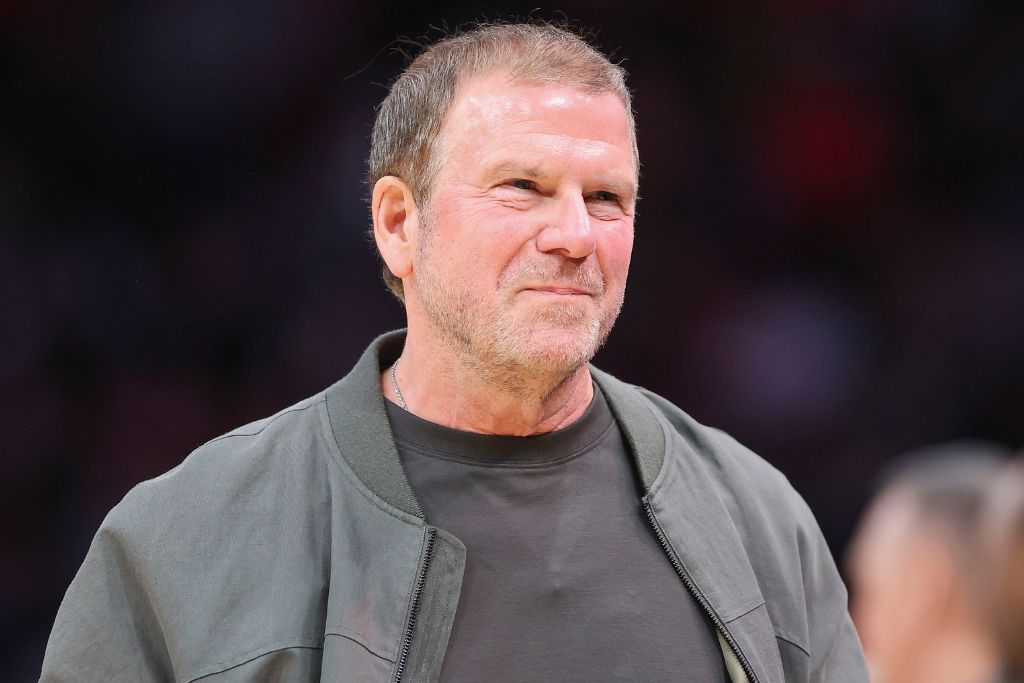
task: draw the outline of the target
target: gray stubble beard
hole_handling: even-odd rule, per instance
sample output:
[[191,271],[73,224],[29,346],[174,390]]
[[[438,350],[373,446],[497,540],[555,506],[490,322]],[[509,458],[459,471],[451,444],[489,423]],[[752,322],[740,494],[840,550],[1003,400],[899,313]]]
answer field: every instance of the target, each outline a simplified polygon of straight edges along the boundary
[[429,261],[431,249],[436,249],[432,216],[423,215],[421,226],[424,238],[417,247],[418,289],[423,307],[440,337],[454,349],[460,361],[484,380],[510,393],[540,393],[546,399],[588,362],[607,339],[621,309],[623,298],[621,294],[613,310],[606,315],[601,307],[607,294],[603,276],[595,261],[586,261],[579,265],[556,255],[545,256],[558,261],[554,268],[520,259],[511,261],[499,277],[497,291],[514,292],[517,285],[529,282],[567,282],[591,292],[602,312],[579,331],[580,343],[552,357],[530,348],[532,332],[539,324],[555,330],[582,325],[586,313],[576,307],[546,307],[539,310],[530,319],[509,324],[513,318],[502,313],[511,311],[511,300],[506,300],[493,311],[482,311],[477,298],[470,292],[456,290],[425,265]]

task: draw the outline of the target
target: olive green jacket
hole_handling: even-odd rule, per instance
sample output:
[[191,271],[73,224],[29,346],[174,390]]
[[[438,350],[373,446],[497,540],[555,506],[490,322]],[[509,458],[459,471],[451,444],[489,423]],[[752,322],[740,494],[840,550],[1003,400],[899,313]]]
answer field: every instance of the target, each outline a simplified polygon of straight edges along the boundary
[[[436,681],[458,605],[466,548],[454,535],[428,525],[404,475],[379,391],[379,375],[399,354],[405,336],[393,332],[374,341],[349,375],[323,392],[270,417],[209,441],[169,473],[136,486],[106,517],[59,610],[42,667],[42,681],[374,681]],[[680,590],[689,590],[715,623],[733,681],[867,681],[858,640],[846,610],[846,592],[811,512],[778,471],[723,433],[698,424],[667,401],[594,369],[593,373],[631,447],[645,492],[640,502],[681,579]]]

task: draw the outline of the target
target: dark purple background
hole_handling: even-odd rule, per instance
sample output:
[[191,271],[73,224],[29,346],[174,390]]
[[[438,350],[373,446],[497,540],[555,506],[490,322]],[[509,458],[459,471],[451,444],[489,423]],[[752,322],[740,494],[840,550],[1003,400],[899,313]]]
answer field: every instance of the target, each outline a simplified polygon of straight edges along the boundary
[[[32,680],[60,599],[104,514],[132,485],[172,467],[200,442],[314,393],[344,374],[372,336],[402,323],[402,312],[383,288],[368,240],[363,171],[373,111],[404,59],[385,45],[396,36],[437,36],[431,25],[529,12],[533,4],[392,4],[281,0],[73,3],[22,0],[0,4],[0,277],[2,450],[0,485],[0,680]],[[1024,440],[1024,40],[1024,2],[864,0],[674,3],[569,1],[558,9],[599,31],[598,44],[626,59],[636,99],[643,173],[633,270],[623,317],[597,362],[607,370],[664,394],[702,421],[730,431],[782,469],[809,501],[839,558],[874,475],[887,460],[904,449],[956,437],[985,437],[1017,448]]]

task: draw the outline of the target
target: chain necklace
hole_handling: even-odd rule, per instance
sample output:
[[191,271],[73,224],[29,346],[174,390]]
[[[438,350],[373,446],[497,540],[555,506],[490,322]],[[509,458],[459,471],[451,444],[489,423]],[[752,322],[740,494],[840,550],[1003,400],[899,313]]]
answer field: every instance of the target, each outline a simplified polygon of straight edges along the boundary
[[396,372],[400,359],[399,357],[390,368],[390,374],[392,386],[401,407],[408,412],[409,410],[406,402],[399,387],[396,376]]

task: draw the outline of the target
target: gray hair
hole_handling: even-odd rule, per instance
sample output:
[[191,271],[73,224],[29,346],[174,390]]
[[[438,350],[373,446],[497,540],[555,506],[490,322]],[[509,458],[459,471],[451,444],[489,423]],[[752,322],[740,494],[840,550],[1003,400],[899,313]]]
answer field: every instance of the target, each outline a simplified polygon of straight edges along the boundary
[[906,454],[884,472],[881,479],[884,490],[901,491],[908,495],[914,506],[918,527],[929,526],[945,532],[949,548],[955,555],[964,575],[976,579],[977,568],[978,534],[984,501],[1001,473],[1010,451],[999,444],[982,441],[958,441],[926,447]]
[[929,446],[908,453],[900,458],[883,473],[881,478],[884,488],[898,488],[909,492],[927,518],[954,526],[966,537],[976,534],[976,524],[982,503],[994,483],[1011,452],[1002,446],[994,443],[966,440]]
[[1024,568],[1024,454],[1020,454],[1004,468],[992,490],[984,508],[983,531],[989,584],[993,588],[988,601],[994,628],[1004,656],[1007,675],[1006,680],[1019,680],[1024,678],[1024,592],[1020,589]]
[[[640,169],[630,93],[625,83],[626,72],[580,36],[564,28],[548,23],[494,23],[481,25],[441,40],[421,52],[395,81],[377,111],[372,133],[368,169],[368,185],[371,191],[377,181],[384,176],[397,176],[408,184],[417,203],[427,203],[440,164],[437,141],[459,84],[472,77],[498,71],[507,73],[510,79],[572,84],[591,94],[612,93],[618,96],[626,110],[633,145],[634,167]],[[404,302],[402,282],[384,265],[383,274],[387,287]]]

